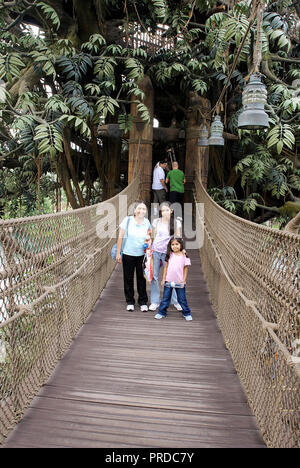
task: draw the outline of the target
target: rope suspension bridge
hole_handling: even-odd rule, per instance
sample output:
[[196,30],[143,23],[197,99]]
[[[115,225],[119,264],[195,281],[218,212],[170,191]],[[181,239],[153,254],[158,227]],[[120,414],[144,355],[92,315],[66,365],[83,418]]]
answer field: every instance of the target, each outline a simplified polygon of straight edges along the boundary
[[[111,260],[110,252],[124,214],[120,208],[121,201],[127,200],[126,210],[141,194],[143,185],[140,171],[124,191],[102,204],[67,212],[0,222],[0,353],[1,406],[0,411],[0,442],[6,447],[299,447],[299,386],[300,364],[297,352],[299,341],[299,268],[300,236],[294,233],[282,232],[241,219],[218,206],[209,196],[197,176],[194,180],[194,217],[197,238],[203,240],[197,249],[191,250],[192,269],[188,279],[187,291],[194,321],[186,324],[177,311],[171,311],[166,321],[155,321],[151,312],[126,312],[122,291],[122,269]],[[108,236],[102,239],[97,233],[97,226],[103,217],[104,204],[108,202],[115,208],[118,223],[107,226]]]
[[[199,114],[205,122],[220,105],[242,46],[241,40],[232,68],[216,104],[212,109],[208,100],[190,92],[186,129],[160,127],[156,129],[141,120],[134,100],[130,106],[134,122],[129,138],[128,186],[124,191],[100,204],[63,213],[0,221],[0,446],[7,447],[265,447],[295,448],[300,446],[299,408],[300,404],[300,285],[299,278],[300,256],[300,235],[294,232],[279,231],[239,218],[217,205],[205,190],[208,168],[207,149],[196,146],[200,135]],[[133,202],[141,198],[149,202],[152,167],[152,146],[155,135],[158,141],[170,143],[185,138],[185,161],[186,189],[193,202],[193,216],[197,246],[188,252],[192,262],[187,284],[188,299],[194,321],[186,323],[177,311],[171,310],[167,320],[153,320],[154,313],[126,312],[123,295],[121,267],[113,262],[110,253],[118,233],[118,227]],[[127,44],[151,50],[172,49],[174,44],[162,27],[152,34],[139,28],[139,33],[123,33]],[[153,89],[149,76],[138,83],[145,94],[144,102],[152,119],[154,115]],[[107,203],[116,216],[108,217],[105,237],[98,235]],[[116,124],[102,125],[102,134],[108,136]],[[254,8],[244,40],[254,18]],[[257,52],[254,66],[258,69],[259,57]]]

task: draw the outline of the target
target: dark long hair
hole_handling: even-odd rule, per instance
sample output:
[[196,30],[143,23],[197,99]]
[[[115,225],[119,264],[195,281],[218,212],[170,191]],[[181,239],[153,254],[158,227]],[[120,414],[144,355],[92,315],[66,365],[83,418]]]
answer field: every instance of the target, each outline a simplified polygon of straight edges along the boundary
[[[170,236],[174,236],[175,229],[174,214],[174,210],[172,210],[170,218],[169,229],[169,234]],[[161,203],[159,209],[159,218],[163,217],[162,216],[162,207],[165,206],[166,206],[171,209],[171,203],[167,201],[165,201]]]
[[146,215],[147,216],[148,209],[146,203],[142,200],[136,200],[133,205],[133,216],[135,216],[134,212],[138,205],[142,204],[145,205],[147,210]]
[[[171,254],[172,252],[171,245],[174,240],[176,240],[180,245],[181,246],[180,251],[184,250],[185,248],[184,243],[184,239],[182,238],[173,236],[170,240],[167,247],[167,251],[165,259],[166,262],[168,262]],[[185,253],[186,257],[188,257],[187,253]]]

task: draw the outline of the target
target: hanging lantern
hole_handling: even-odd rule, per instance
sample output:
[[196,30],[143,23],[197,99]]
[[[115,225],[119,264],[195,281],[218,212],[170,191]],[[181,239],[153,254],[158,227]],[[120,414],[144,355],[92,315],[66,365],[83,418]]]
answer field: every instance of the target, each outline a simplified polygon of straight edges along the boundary
[[198,146],[203,147],[205,147],[209,145],[208,140],[208,129],[205,123],[201,127],[200,131],[200,135],[198,139]]
[[224,144],[224,139],[222,135],[223,133],[223,125],[221,121],[221,117],[218,115],[216,115],[214,120],[211,125],[210,133],[210,137],[208,141],[210,146],[218,145],[223,146]]
[[238,128],[243,129],[256,129],[265,128],[269,127],[268,116],[264,109],[267,99],[267,93],[265,85],[261,82],[261,78],[259,73],[255,73],[250,75],[250,79],[243,92],[242,99],[243,106],[243,110],[239,116],[238,121]]

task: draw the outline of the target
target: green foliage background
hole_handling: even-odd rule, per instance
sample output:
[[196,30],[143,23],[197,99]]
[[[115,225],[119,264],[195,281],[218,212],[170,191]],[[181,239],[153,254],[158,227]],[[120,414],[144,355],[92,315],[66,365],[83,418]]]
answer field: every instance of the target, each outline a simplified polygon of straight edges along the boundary
[[[130,102],[134,95],[142,121],[149,122],[150,118],[143,93],[138,86],[139,81],[146,73],[151,79],[156,93],[170,101],[177,117],[182,109],[181,127],[185,128],[188,96],[191,90],[209,99],[213,108],[224,86],[238,47],[247,29],[254,1],[246,0],[235,3],[207,0],[151,0],[147,1],[91,0],[85,2],[52,0],[41,2],[20,0],[12,3],[0,0],[0,78],[3,82],[0,88],[0,216],[5,217],[23,216],[54,210],[57,202],[57,188],[61,183],[58,171],[67,143],[78,177],[70,182],[76,197],[76,182],[86,205],[102,200],[105,181],[105,165],[101,176],[90,161],[93,141],[101,154],[108,142],[93,137],[93,130],[100,124],[117,123],[126,134],[131,128]],[[287,202],[298,203],[300,187],[300,65],[299,20],[300,6],[291,0],[265,0],[261,37],[262,60],[261,69],[268,92],[267,110],[270,120],[269,131],[240,131],[237,127],[237,119],[242,107],[241,95],[252,69],[258,22],[253,22],[222,102],[221,112],[226,132],[240,139],[227,141],[220,160],[211,165],[209,175],[209,192],[223,207],[241,216],[261,222],[261,209],[275,216]],[[176,45],[172,48],[146,50],[142,47],[134,48],[129,39],[135,31],[155,31],[158,25],[165,25],[165,36]],[[39,35],[33,32],[31,26],[39,27]],[[295,213],[286,211],[285,220]]]

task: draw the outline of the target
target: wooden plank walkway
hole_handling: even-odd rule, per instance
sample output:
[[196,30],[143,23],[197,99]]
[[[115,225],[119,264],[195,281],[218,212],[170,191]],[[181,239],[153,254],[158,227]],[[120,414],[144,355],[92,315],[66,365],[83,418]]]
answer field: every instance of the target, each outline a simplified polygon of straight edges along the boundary
[[74,448],[122,448],[126,447],[143,448],[212,448],[265,447],[236,373],[229,353],[225,346],[212,309],[201,269],[198,251],[190,251],[192,263],[188,277],[187,296],[194,320],[190,322],[183,321],[181,313],[170,307],[168,319],[155,320],[153,312],[141,313],[138,307],[134,312],[126,312],[123,292],[121,267],[117,266],[86,324],[82,328],[49,380],[34,400],[22,420],[6,441],[4,448],[26,447],[43,448],[65,447]]

